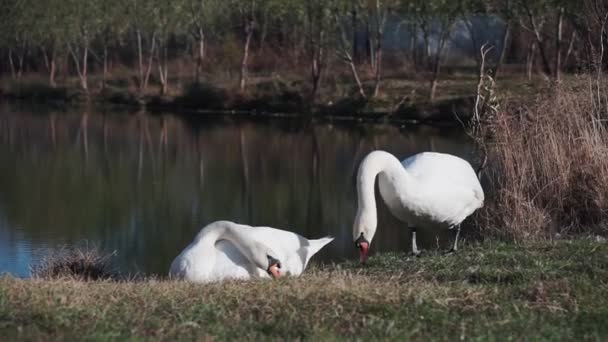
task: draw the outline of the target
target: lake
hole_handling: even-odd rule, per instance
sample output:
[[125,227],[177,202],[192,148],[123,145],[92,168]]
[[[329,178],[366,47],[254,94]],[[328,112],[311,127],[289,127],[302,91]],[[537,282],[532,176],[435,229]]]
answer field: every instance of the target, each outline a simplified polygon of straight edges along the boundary
[[[309,238],[333,235],[336,239],[312,259],[318,262],[333,262],[358,256],[350,235],[356,209],[355,177],[359,163],[368,152],[378,148],[389,151],[401,159],[421,151],[436,151],[450,153],[472,161],[471,143],[460,129],[418,125],[398,126],[386,124],[317,122],[299,119],[245,119],[219,115],[179,115],[97,109],[79,110],[22,107],[4,104],[0,106],[0,273],[29,276],[29,266],[38,263],[49,250],[68,245],[96,245],[107,251],[116,251],[115,268],[121,272],[165,275],[172,260],[208,222],[223,219],[254,225],[264,225],[290,230]],[[389,214],[384,205],[379,205],[379,226],[371,251],[409,251],[409,231]],[[420,247],[437,248],[436,233],[419,231]]]

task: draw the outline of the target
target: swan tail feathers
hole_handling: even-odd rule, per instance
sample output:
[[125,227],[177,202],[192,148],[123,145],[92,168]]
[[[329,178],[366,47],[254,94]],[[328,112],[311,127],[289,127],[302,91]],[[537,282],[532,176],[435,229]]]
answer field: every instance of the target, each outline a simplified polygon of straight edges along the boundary
[[334,240],[334,237],[329,236],[322,238],[313,240],[309,240],[310,246],[309,245],[309,250],[312,254],[310,255],[315,254],[322,248]]

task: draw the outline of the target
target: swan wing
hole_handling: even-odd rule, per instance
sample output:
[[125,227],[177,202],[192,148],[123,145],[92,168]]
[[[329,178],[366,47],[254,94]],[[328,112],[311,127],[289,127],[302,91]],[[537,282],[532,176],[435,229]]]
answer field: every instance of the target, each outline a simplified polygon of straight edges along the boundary
[[427,186],[431,185],[438,188],[445,188],[445,186],[452,186],[456,185],[472,189],[475,193],[475,197],[483,202],[484,198],[483,191],[476,174],[470,163],[463,159],[453,155],[434,152],[423,152],[410,157],[402,161],[403,167],[421,183]]
[[220,240],[215,244],[216,250],[216,256],[214,264],[212,267],[212,273],[215,280],[230,279],[249,279],[257,275],[256,266],[251,263],[229,240]]

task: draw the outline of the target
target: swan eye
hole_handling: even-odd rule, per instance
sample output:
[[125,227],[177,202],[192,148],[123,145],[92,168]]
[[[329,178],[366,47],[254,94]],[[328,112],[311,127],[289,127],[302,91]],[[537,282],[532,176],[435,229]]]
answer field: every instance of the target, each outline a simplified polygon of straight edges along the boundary
[[355,241],[355,245],[357,248],[361,248],[361,243],[367,243],[365,244],[369,245],[369,243],[365,238],[363,234],[362,232],[358,239]]

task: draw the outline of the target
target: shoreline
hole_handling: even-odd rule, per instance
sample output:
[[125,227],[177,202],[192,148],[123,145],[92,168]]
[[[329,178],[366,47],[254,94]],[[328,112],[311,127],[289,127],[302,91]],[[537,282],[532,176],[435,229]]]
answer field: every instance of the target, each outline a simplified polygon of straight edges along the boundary
[[249,118],[288,119],[295,119],[310,120],[317,122],[369,123],[374,124],[382,123],[400,126],[411,125],[423,125],[445,127],[460,127],[470,119],[471,115],[460,114],[474,111],[469,105],[472,101],[466,97],[460,97],[448,100],[439,101],[433,104],[424,104],[420,106],[411,106],[394,111],[378,110],[359,111],[354,114],[348,114],[331,106],[317,105],[309,111],[280,111],[234,108],[209,109],[205,108],[191,108],[171,102],[161,103],[154,101],[136,103],[130,102],[116,102],[108,101],[102,97],[96,97],[83,101],[79,100],[49,99],[40,100],[33,97],[20,97],[4,94],[0,99],[0,103],[7,103],[11,105],[54,106],[65,108],[93,107],[110,108],[132,111],[145,111],[153,114],[166,113],[194,117],[225,117],[243,119]]

